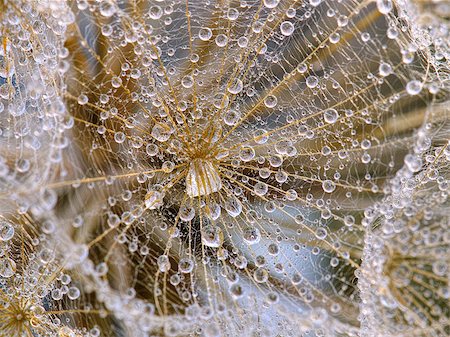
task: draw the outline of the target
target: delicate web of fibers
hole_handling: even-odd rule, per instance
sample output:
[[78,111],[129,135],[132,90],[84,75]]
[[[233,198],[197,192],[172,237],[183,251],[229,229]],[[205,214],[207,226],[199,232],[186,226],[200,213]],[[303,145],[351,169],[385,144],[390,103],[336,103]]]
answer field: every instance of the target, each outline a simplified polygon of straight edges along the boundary
[[443,336],[450,334],[449,291],[449,85],[449,6],[443,2],[376,0],[222,0],[216,1],[84,0],[52,1],[0,0],[0,336],[56,336],[60,337],[143,336]]

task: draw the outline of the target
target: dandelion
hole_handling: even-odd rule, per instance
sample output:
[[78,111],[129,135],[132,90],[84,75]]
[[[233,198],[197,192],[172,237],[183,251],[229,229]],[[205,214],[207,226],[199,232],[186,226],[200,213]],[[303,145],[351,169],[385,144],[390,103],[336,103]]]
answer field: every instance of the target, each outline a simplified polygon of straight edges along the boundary
[[48,222],[39,225],[29,214],[21,214],[4,211],[0,219],[0,327],[2,336],[48,336],[67,337],[98,336],[99,326],[103,328],[104,334],[108,331],[112,321],[106,323],[107,311],[93,301],[86,305],[86,296],[80,288],[80,281],[75,274],[64,268],[64,264],[59,259],[59,254],[51,243],[48,235],[56,227]]
[[448,254],[449,244],[448,235],[449,231],[448,210],[448,159],[449,142],[436,137],[432,143],[426,133],[422,131],[416,144],[414,157],[424,162],[419,173],[415,165],[411,167],[411,157],[405,162],[405,167],[398,172],[391,184],[391,192],[367,219],[374,224],[373,229],[368,232],[359,285],[362,299],[362,330],[366,335],[377,336],[391,335],[412,336],[446,335],[449,328],[448,288],[449,284],[448,271],[449,267]]
[[[400,299],[398,266],[411,255],[387,231],[392,217],[410,217],[408,206],[394,214],[389,205],[397,199],[395,185],[403,173],[409,178],[423,171],[428,151],[444,149],[432,133],[446,127],[447,110],[440,107],[448,101],[448,39],[445,21],[434,16],[427,18],[409,2],[352,0],[344,1],[296,0],[205,1],[96,1],[78,0],[23,8],[3,3],[13,15],[26,18],[25,13],[47,9],[54,15],[44,15],[40,21],[63,25],[55,59],[64,66],[53,73],[61,81],[45,87],[64,102],[48,133],[54,138],[42,142],[58,150],[58,160],[50,161],[45,177],[22,184],[13,197],[24,210],[41,219],[52,218],[57,225],[51,241],[65,244],[59,251],[67,269],[80,271],[82,283],[131,336],[167,335],[242,336],[300,335],[307,332],[322,335],[373,333],[397,333],[421,324],[447,329],[437,317],[448,311],[444,303],[416,305],[416,295]],[[387,324],[392,316],[377,305],[387,293],[402,308],[392,330],[372,324],[379,312]],[[374,273],[388,281],[378,291],[373,291],[371,253],[382,259]],[[434,293],[442,293],[443,283],[426,282]],[[443,265],[426,272],[436,275],[435,270],[448,275]],[[386,250],[373,245],[371,237],[381,240]],[[444,161],[438,160],[438,173],[445,169]],[[405,309],[419,316],[411,321]],[[46,157],[52,151],[36,151]],[[417,201],[429,195],[419,193]]]

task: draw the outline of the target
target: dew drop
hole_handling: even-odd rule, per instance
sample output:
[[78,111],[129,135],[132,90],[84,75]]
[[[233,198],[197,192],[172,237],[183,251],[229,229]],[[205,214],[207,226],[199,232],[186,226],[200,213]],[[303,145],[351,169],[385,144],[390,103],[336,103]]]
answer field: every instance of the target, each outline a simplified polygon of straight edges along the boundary
[[7,241],[11,240],[14,235],[15,231],[14,228],[11,223],[10,223],[6,221],[0,221],[0,240],[3,241]]
[[306,80],[306,85],[310,88],[315,88],[318,84],[318,78],[315,76],[309,76]]
[[207,27],[202,27],[204,28],[201,28],[198,34],[199,38],[203,41],[207,41],[211,39],[212,35],[212,33],[211,29]]
[[194,82],[194,80],[192,76],[191,75],[187,75],[183,77],[181,82],[183,87],[186,88],[191,88],[193,86]]
[[228,89],[228,90],[230,93],[235,95],[241,92],[243,88],[243,84],[242,80],[238,79],[235,79],[232,84]]
[[380,13],[384,14],[388,14],[393,8],[393,5],[391,0],[377,0],[377,7]]
[[337,111],[334,109],[328,109],[324,114],[324,119],[326,123],[331,124],[335,123],[337,120],[339,115]]
[[322,183],[322,187],[323,189],[326,193],[330,193],[334,191],[336,187],[334,182],[330,180],[324,180]]
[[285,36],[289,36],[293,34],[294,30],[294,25],[289,21],[284,21],[280,26],[281,33]]
[[412,95],[416,95],[420,93],[422,89],[422,84],[420,81],[416,80],[411,80],[413,81],[408,82],[406,86],[406,90],[408,94]]
[[276,96],[272,95],[268,95],[264,100],[264,103],[266,107],[270,108],[274,108],[277,104],[277,100]]
[[219,226],[213,225],[206,225],[208,226],[204,226],[201,230],[201,236],[203,245],[214,248],[220,247],[223,241],[223,235],[222,231]]
[[244,241],[249,245],[257,244],[260,240],[261,239],[261,235],[259,229],[255,227],[247,227],[249,228],[244,229],[242,233]]

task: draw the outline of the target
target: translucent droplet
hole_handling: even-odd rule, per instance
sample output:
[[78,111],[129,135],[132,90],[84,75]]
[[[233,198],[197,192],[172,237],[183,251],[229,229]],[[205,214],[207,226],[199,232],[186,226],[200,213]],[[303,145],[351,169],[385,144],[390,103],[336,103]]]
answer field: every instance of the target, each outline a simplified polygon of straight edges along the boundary
[[239,16],[239,11],[235,8],[230,8],[227,13],[227,18],[232,21],[237,20]]
[[241,92],[243,88],[243,84],[242,80],[238,79],[235,79],[231,85],[228,89],[228,90],[230,93],[235,95]]
[[260,196],[264,196],[268,191],[268,185],[262,182],[257,182],[254,186],[254,190],[255,194],[256,194]]
[[259,283],[263,283],[267,281],[269,276],[267,270],[266,270],[262,268],[259,268],[255,270],[253,274],[253,279],[254,277],[255,282]]
[[422,84],[420,81],[416,80],[411,80],[413,81],[408,82],[406,86],[406,90],[408,94],[412,95],[416,95],[420,93],[422,89]]
[[324,119],[326,123],[331,124],[335,123],[337,120],[339,116],[338,112],[334,109],[328,109],[324,114]]
[[261,235],[259,229],[255,227],[248,227],[243,230],[242,235],[244,240],[247,244],[251,245],[255,244],[259,242],[261,238]]
[[11,240],[14,235],[15,231],[13,225],[10,223],[6,221],[0,221],[0,240],[3,241],[7,241]]
[[178,268],[181,273],[191,273],[194,268],[194,263],[191,259],[187,258],[183,258],[179,261]]
[[306,83],[309,88],[315,88],[318,84],[318,78],[315,76],[311,76],[313,75],[309,76],[306,80]]
[[204,226],[201,230],[202,243],[206,246],[214,248],[220,247],[223,241],[223,235],[222,231],[219,226],[213,225],[206,225],[208,226]]
[[391,0],[377,0],[377,7],[381,14],[387,14],[393,9],[393,5]]
[[70,287],[67,293],[68,298],[72,300],[79,298],[80,294],[80,290],[76,287]]
[[159,149],[157,145],[152,143],[151,143],[146,146],[146,153],[150,156],[155,156],[159,153]]
[[270,108],[274,108],[277,104],[277,100],[276,96],[272,95],[268,95],[264,100],[264,103],[266,107]]
[[238,39],[238,46],[242,48],[243,48],[247,47],[248,43],[248,38],[244,36]]
[[336,32],[334,33],[332,33],[329,38],[330,42],[334,44],[338,43],[340,39],[340,34]]
[[158,267],[161,272],[167,272],[171,267],[170,261],[167,255],[162,255],[158,257],[157,261]]
[[125,141],[126,137],[124,133],[122,132],[116,132],[114,135],[114,139],[116,143],[123,143]]
[[211,39],[212,35],[212,33],[211,29],[207,27],[202,27],[204,28],[201,28],[198,34],[199,38],[203,41],[207,41]]
[[223,118],[224,122],[228,125],[231,126],[236,124],[239,120],[241,116],[241,113],[235,110],[228,110],[225,114]]
[[391,74],[393,70],[391,65],[387,63],[383,62],[381,62],[379,68],[379,72],[380,76],[385,77]]
[[151,135],[157,140],[161,142],[163,142],[167,141],[170,137],[170,130],[166,127],[160,124],[155,124],[153,128],[152,129]]
[[284,21],[280,26],[281,33],[285,36],[289,36],[293,34],[294,30],[294,25],[289,21]]
[[243,296],[244,292],[243,288],[238,284],[236,283],[230,287],[230,292],[233,298],[236,299],[241,298]]
[[104,0],[99,6],[99,10],[101,15],[105,17],[110,17],[116,13],[116,8],[113,3],[109,0]]
[[195,210],[193,207],[187,206],[182,206],[179,211],[179,215],[180,219],[186,222],[190,221],[194,218],[195,214]]
[[16,264],[13,259],[3,257],[3,258],[0,259],[0,276],[6,278],[8,278],[14,275],[16,271]]
[[230,216],[235,217],[239,216],[240,213],[241,215],[242,209],[242,205],[240,201],[235,197],[231,197],[225,201],[225,209]]
[[80,105],[84,105],[88,103],[88,96],[84,94],[80,94],[78,97],[78,100],[77,100]]
[[317,227],[315,234],[318,239],[322,240],[326,238],[327,234],[327,230],[325,228],[321,227],[319,227],[318,229]]
[[194,80],[192,76],[191,75],[187,75],[183,77],[181,82],[183,87],[186,88],[191,88],[193,86],[194,82]]
[[221,47],[225,47],[226,46],[228,42],[228,38],[227,36],[223,34],[218,34],[215,40],[217,46]]
[[149,11],[148,13],[151,19],[156,20],[160,19],[162,17],[163,13],[163,11],[160,6],[152,6]]
[[252,160],[255,156],[255,151],[252,147],[248,146],[246,146],[242,148],[239,153],[239,157],[242,161],[247,162]]
[[324,180],[322,184],[322,186],[323,190],[327,193],[330,193],[334,191],[336,187],[334,182],[330,180]]
[[274,8],[279,4],[280,0],[264,0],[264,3],[265,7],[269,8],[271,8],[269,9]]

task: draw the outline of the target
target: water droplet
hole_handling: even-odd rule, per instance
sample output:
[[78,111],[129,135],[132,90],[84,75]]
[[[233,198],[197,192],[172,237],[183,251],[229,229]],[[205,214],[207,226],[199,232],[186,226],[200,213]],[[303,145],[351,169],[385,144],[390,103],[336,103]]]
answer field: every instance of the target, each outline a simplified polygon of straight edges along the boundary
[[242,80],[238,79],[235,79],[231,85],[228,89],[228,90],[230,93],[235,95],[241,92],[243,88],[243,84]]
[[78,298],[79,298],[80,294],[80,290],[76,287],[71,287],[68,289],[67,296],[70,298],[68,299],[74,300]]
[[236,21],[239,16],[239,11],[235,8],[230,8],[227,13],[227,18],[231,21]]
[[181,82],[183,87],[186,88],[191,88],[193,86],[194,82],[194,80],[192,76],[191,75],[187,75],[183,77]]
[[149,11],[148,13],[151,19],[156,20],[160,19],[162,17],[163,13],[163,11],[160,6],[152,6]]
[[87,95],[83,94],[81,94],[78,96],[78,100],[77,100],[80,105],[84,105],[88,103],[88,99]]
[[244,240],[247,244],[251,245],[255,244],[259,242],[261,238],[261,235],[259,229],[255,227],[248,227],[243,230],[242,235]]
[[6,278],[8,278],[14,275],[16,271],[16,264],[13,259],[3,257],[3,258],[0,259],[0,276]]
[[311,76],[313,75],[309,76],[306,80],[306,85],[310,88],[315,88],[318,84],[318,78],[315,76]]
[[381,14],[387,14],[393,9],[393,5],[391,0],[377,0],[377,7]]
[[325,228],[321,227],[319,227],[318,229],[317,227],[315,234],[318,239],[322,240],[326,238],[327,234],[327,230]]
[[239,153],[239,157],[242,161],[247,162],[252,160],[255,156],[255,151],[252,147],[248,146],[246,146],[242,148]]
[[170,137],[170,130],[166,127],[160,124],[155,124],[153,128],[152,129],[151,135],[157,140],[161,142],[166,142]]
[[212,33],[211,29],[207,27],[202,27],[204,28],[201,28],[198,34],[199,38],[203,41],[207,41],[211,39],[212,35]]
[[294,30],[294,25],[289,21],[284,21],[280,26],[281,33],[285,36],[289,36],[293,34]]
[[272,95],[268,95],[264,100],[264,103],[266,107],[270,108],[274,108],[277,104],[277,100],[276,96]]
[[179,261],[178,266],[178,268],[181,273],[191,273],[194,268],[194,263],[191,259],[187,258],[183,258]]
[[110,17],[116,13],[116,8],[113,3],[112,4],[110,0],[106,0],[102,2],[99,7],[100,14],[105,17]]
[[268,191],[268,185],[262,182],[257,182],[254,186],[254,192],[259,196],[264,196]]
[[335,123],[337,120],[339,116],[338,112],[334,109],[328,109],[328,110],[324,112],[324,119],[326,123],[331,124]]
[[122,132],[116,132],[114,135],[114,141],[115,139],[116,143],[120,143],[119,144],[124,142],[126,138],[125,134]]
[[223,118],[224,122],[228,125],[231,126],[236,124],[239,120],[241,116],[241,113],[235,110],[228,110],[225,114]]
[[406,90],[408,94],[412,95],[416,95],[420,93],[422,89],[422,84],[420,81],[416,80],[411,80],[413,81],[408,82],[406,86]]
[[269,9],[274,8],[279,4],[280,0],[264,0],[264,3],[265,7],[269,8],[271,8]]
[[14,235],[15,231],[13,225],[10,223],[6,221],[0,221],[0,240],[3,241],[7,241],[11,240]]
[[267,270],[266,270],[262,268],[259,268],[255,270],[253,274],[253,279],[254,277],[255,282],[259,283],[263,283],[267,281],[269,276]]
[[217,46],[221,47],[225,47],[226,46],[228,42],[228,38],[227,36],[223,34],[218,34],[215,40]]
[[167,272],[169,269],[170,271],[171,265],[169,259],[167,255],[162,255],[158,257],[157,261],[158,267],[161,272]]
[[230,216],[235,217],[239,216],[240,213],[241,215],[242,209],[242,205],[240,201],[235,197],[230,197],[225,203],[225,209]]
[[322,184],[322,186],[323,190],[327,193],[330,193],[334,191],[336,187],[334,182],[330,180],[324,180]]
[[383,62],[381,62],[379,68],[379,72],[380,76],[385,77],[391,74],[393,70],[391,65],[387,63]]
[[186,222],[187,222],[191,221],[194,217],[195,215],[195,211],[193,207],[187,206],[182,206],[179,211],[179,215],[180,219]]
[[329,38],[330,42],[334,44],[338,43],[340,40],[340,34],[336,32],[334,33],[332,33]]
[[223,235],[222,231],[219,226],[213,225],[206,225],[208,226],[204,226],[201,230],[202,243],[206,246],[214,248],[220,247],[223,241]]

